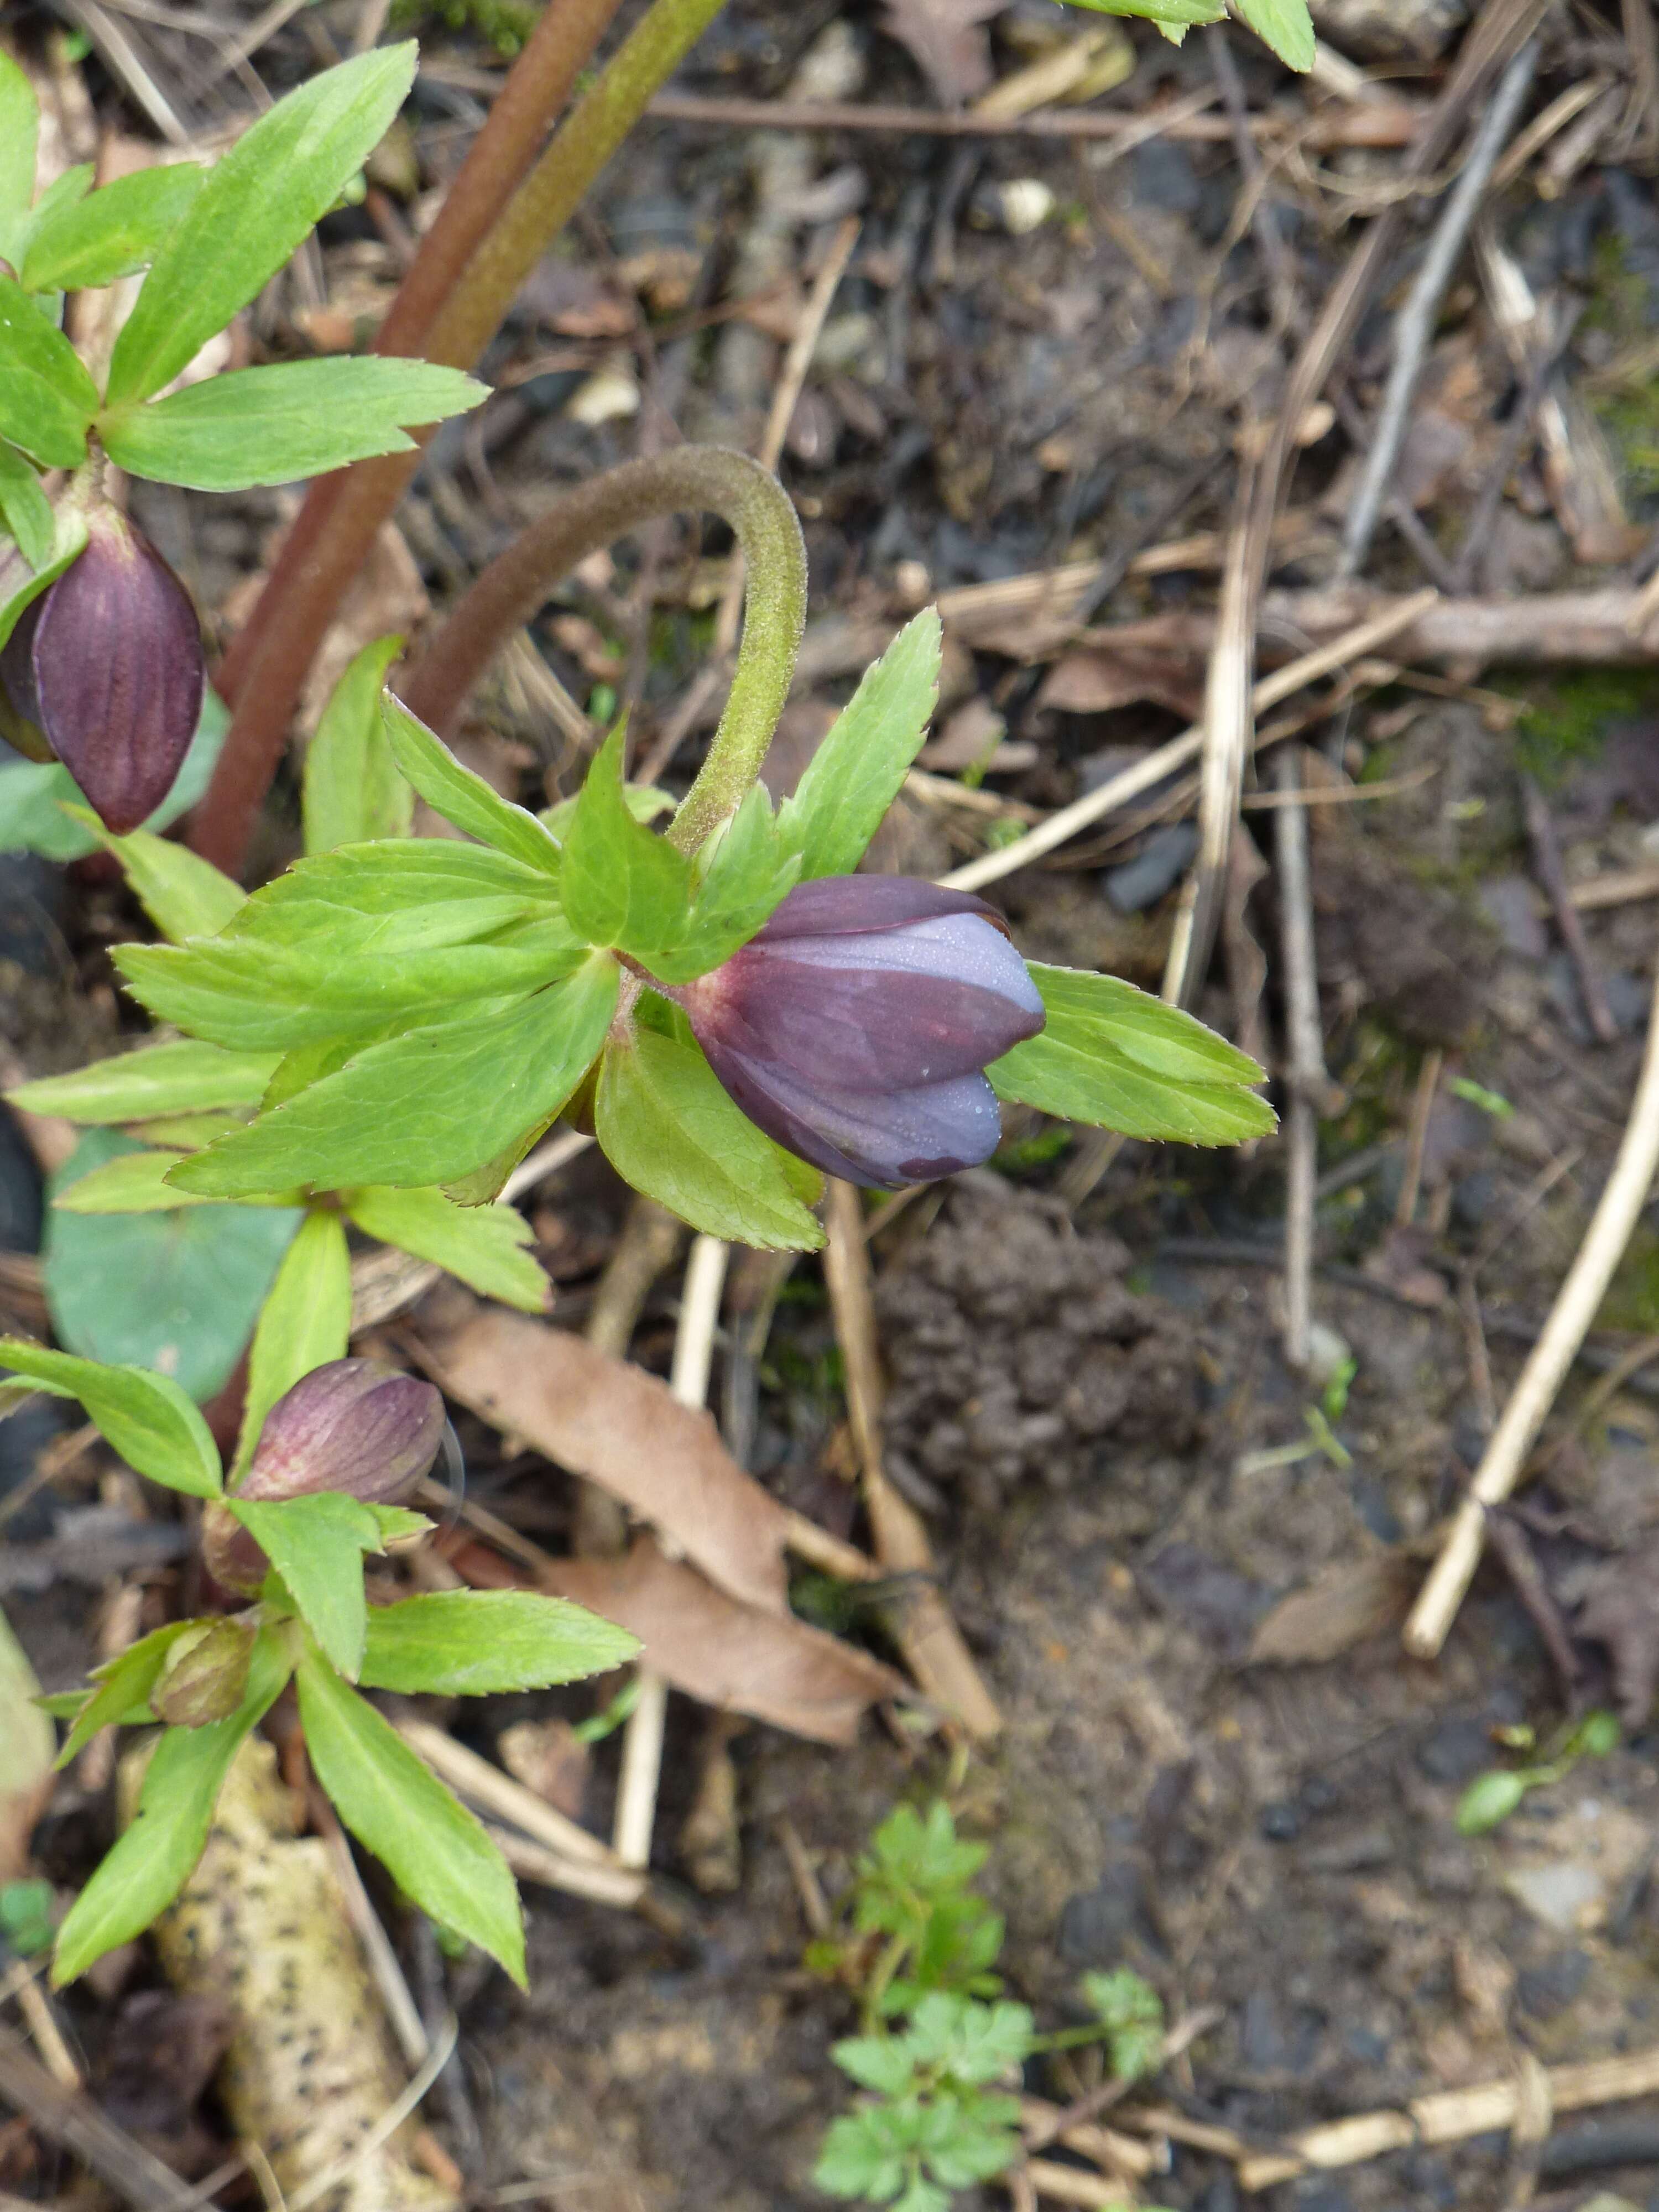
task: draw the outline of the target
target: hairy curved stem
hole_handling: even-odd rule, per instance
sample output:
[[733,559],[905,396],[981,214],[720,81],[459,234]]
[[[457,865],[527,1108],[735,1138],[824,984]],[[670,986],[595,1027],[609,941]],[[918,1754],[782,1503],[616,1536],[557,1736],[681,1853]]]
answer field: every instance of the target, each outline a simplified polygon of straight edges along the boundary
[[756,776],[788,692],[805,619],[806,572],[805,548],[794,508],[773,475],[745,454],[716,447],[686,447],[623,465],[574,489],[484,570],[453,611],[425,655],[398,688],[409,709],[441,735],[451,730],[469,693],[506,641],[538,611],[558,580],[588,555],[647,521],[687,509],[708,509],[728,523],[739,541],[747,577],[744,623],[731,692],[708,757],[668,833],[679,849],[691,851],[739,804]]
[[[233,721],[207,793],[191,824],[191,848],[230,874],[240,870],[260,805],[281,757],[291,716],[319,643],[351,580],[421,461],[419,450],[358,464],[342,478],[314,485],[292,535],[293,552],[284,556],[249,621],[247,638],[235,657]],[[655,0],[568,117],[488,234],[469,245],[465,273],[421,342],[425,357],[471,369],[504,319],[517,287],[559,233],[656,90],[723,5],[723,0]]]

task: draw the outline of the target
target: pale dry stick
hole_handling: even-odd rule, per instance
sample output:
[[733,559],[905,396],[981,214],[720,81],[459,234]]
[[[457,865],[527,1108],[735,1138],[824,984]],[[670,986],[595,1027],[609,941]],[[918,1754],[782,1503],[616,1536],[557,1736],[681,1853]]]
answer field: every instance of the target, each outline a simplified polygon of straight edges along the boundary
[[[1026,866],[1162,781],[1199,756],[1203,745],[1203,727],[1195,725],[1090,793],[1060,809],[1024,836],[939,878],[950,888],[975,890]],[[1253,710],[1258,714],[1321,678],[1368,653],[1416,622],[1440,597],[1433,590],[1426,590],[1396,603],[1389,611],[1362,623],[1257,682],[1252,696]]]
[[[757,456],[763,467],[775,471],[831,303],[856,246],[862,225],[859,218],[849,215],[838,228],[805,306],[783,362]],[[736,644],[743,601],[744,567],[741,551],[734,551],[726,585],[717,614],[712,641],[713,655],[718,659],[729,653]]]
[[616,1870],[620,1865],[611,1848],[489,1761],[459,1744],[445,1731],[427,1722],[408,1717],[397,1721],[398,1730],[410,1747],[460,1795],[477,1807],[514,1826],[563,1860]]
[[1094,2212],[1135,2212],[1135,2198],[1124,2195],[1123,2184],[1098,2179],[1078,2168],[1041,2159],[1030,2159],[1022,2169],[1041,2197],[1066,2205],[1096,2209]]
[[1414,1218],[1420,1192],[1429,1121],[1443,1069],[1444,1054],[1436,1047],[1426,1052],[1419,1069],[1408,1129],[1406,1165],[1394,1215],[1397,1226],[1409,1226]]
[[649,1878],[642,1872],[614,1866],[577,1863],[514,1832],[486,1820],[482,1824],[514,1873],[524,1878],[586,1900],[630,1911],[641,1907],[647,1900]]
[[920,1516],[893,1487],[884,1473],[880,1423],[882,1382],[870,1263],[858,1191],[851,1185],[834,1177],[826,1182],[824,1272],[845,1371],[848,1414],[877,1558],[884,1571],[916,1577],[916,1587],[892,1619],[893,1633],[919,1686],[933,1702],[977,1740],[998,1734],[1003,1722],[943,1597],[932,1580],[934,1570],[930,1544]]
[[1427,1659],[1439,1653],[1478,1565],[1484,1539],[1486,1512],[1508,1497],[1594,1319],[1648,1198],[1659,1163],[1659,975],[1658,972],[1641,1072],[1617,1158],[1588,1231],[1450,1527],[1449,1533],[1404,1628],[1404,1645],[1413,1656]]
[[288,2212],[303,2212],[330,2193],[374,2156],[416,2109],[453,2053],[459,2036],[459,2021],[450,2014],[418,2073],[348,2154],[332,2163],[287,2198]]
[[1219,915],[1247,760],[1252,750],[1255,708],[1252,686],[1257,586],[1249,559],[1254,475],[1247,466],[1240,476],[1222,581],[1215,636],[1206,674],[1198,821],[1200,842],[1194,868],[1188,878],[1166,963],[1162,996],[1170,1005],[1190,1007],[1207,967]]
[[23,1980],[15,1991],[20,2010],[43,2063],[60,2087],[73,2094],[86,2087],[83,2077],[70,2050],[48,1999],[32,1974]]
[[1600,98],[1612,80],[1594,75],[1569,88],[1543,108],[1516,137],[1492,172],[1492,191],[1499,195],[1519,177],[1534,157],[1585,108]]
[[395,2037],[407,2063],[416,2069],[425,2064],[431,2054],[431,2042],[391,1942],[368,1895],[339,1821],[320,1790],[309,1792],[311,1822],[326,1846],[349,1918],[356,1935]]
[[[623,1867],[642,1869],[648,1865],[660,1771],[668,1691],[665,1679],[642,1664],[637,1674],[639,1697],[625,1728],[613,1832],[615,1856]],[[700,1410],[706,1403],[730,1247],[718,1237],[700,1234],[694,1241],[688,1261],[670,1377],[670,1391],[681,1404]]]
[[[1414,2145],[1438,2146],[1511,2127],[1522,2106],[1522,2090],[1514,2076],[1413,2100],[1401,2110],[1381,2109],[1319,2126],[1293,2136],[1284,2152],[1255,2153],[1236,2137],[1239,2184],[1249,2191],[1266,2190],[1311,2170],[1322,2171],[1354,2165]],[[1659,2048],[1545,2069],[1551,2106],[1558,2113],[1638,2099],[1659,2090]]]
[[[1047,2100],[1031,2096],[1021,2098],[1021,2125],[1028,2155],[1034,2155],[1055,2141],[1130,2180],[1144,2179],[1159,2168],[1158,2153],[1148,2142],[1087,2121],[1069,2122],[1066,2113]],[[1111,2086],[1127,2090],[1127,2083],[1115,2083]]]
[[[1286,806],[1274,817],[1275,854],[1285,972],[1288,1099],[1285,1131],[1286,1158],[1284,1345],[1286,1364],[1300,1373],[1311,1358],[1312,1291],[1318,1115],[1330,1085],[1325,1070],[1313,925],[1307,818],[1303,809]],[[1287,750],[1274,763],[1280,791],[1293,789],[1303,772],[1297,756]]]
[[0,2105],[21,2113],[40,2136],[70,2154],[136,2212],[185,2212],[193,2197],[183,2180],[141,2142],[107,2118],[88,2095],[67,2091],[37,2059],[22,2038],[0,2022]]
[[1407,426],[1410,407],[1433,331],[1435,318],[1496,165],[1529,89],[1538,59],[1538,42],[1530,39],[1506,67],[1476,132],[1467,159],[1435,227],[1426,255],[1396,320],[1392,366],[1370,447],[1347,514],[1338,574],[1346,578],[1358,574],[1375,532]]
[[1572,904],[1581,910],[1594,910],[1659,896],[1659,866],[1648,866],[1607,872],[1571,886],[1570,896]]

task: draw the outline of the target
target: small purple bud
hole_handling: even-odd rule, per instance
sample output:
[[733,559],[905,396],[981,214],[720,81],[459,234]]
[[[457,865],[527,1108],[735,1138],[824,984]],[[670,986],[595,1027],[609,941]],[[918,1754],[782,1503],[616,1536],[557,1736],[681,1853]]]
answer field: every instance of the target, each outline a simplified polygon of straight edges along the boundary
[[758,934],[718,969],[673,992],[719,1079],[748,1117],[782,1145],[828,1172],[867,1186],[894,1187],[948,1175],[987,1159],[1000,1140],[1000,1111],[982,1069],[1044,1025],[1043,1005],[1000,920],[981,900],[908,877],[850,876],[819,878],[793,890]]
[[[347,1358],[325,1364],[301,1379],[267,1413],[251,1466],[235,1495],[254,1502],[276,1502],[325,1491],[343,1492],[368,1504],[398,1504],[433,1466],[446,1424],[441,1395],[434,1386],[374,1359]],[[259,1546],[222,1502],[209,1504],[203,1518],[203,1555],[209,1571],[226,1588],[248,1592],[258,1589],[269,1565]]]
[[227,1718],[239,1708],[245,1692],[255,1635],[250,1625],[223,1619],[204,1626],[191,1637],[180,1638],[169,1653],[168,1665],[149,1702],[158,1717],[170,1725],[197,1727]]
[[0,659],[0,673],[15,714],[39,727],[108,829],[119,835],[139,826],[165,799],[178,775],[199,720],[206,668],[196,612],[182,585],[147,537],[111,505],[100,500],[88,506],[86,549],[23,616]]

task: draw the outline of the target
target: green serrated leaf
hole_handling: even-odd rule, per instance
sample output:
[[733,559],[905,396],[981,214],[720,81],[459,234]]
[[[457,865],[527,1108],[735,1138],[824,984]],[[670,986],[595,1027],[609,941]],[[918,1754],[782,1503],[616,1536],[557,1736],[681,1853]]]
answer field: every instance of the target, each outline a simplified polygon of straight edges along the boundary
[[764,787],[756,784],[722,830],[690,908],[672,937],[672,946],[647,963],[653,974],[667,983],[685,982],[717,967],[745,944],[770,917],[800,875],[800,858],[782,838]]
[[39,212],[19,275],[23,288],[30,293],[64,292],[105,286],[148,266],[163,240],[186,213],[204,183],[207,172],[195,163],[183,162],[149,167],[112,180],[86,198]]
[[402,1890],[441,1925],[456,1930],[495,1957],[520,1986],[526,1985],[522,1914],[513,1878],[495,1844],[378,1713],[348,1687],[317,1654],[307,1654],[298,1673],[301,1717],[313,1770],[349,1830],[386,1865]]
[[234,881],[183,845],[141,829],[120,836],[107,831],[93,810],[70,804],[64,809],[120,861],[125,875],[156,927],[171,941],[218,933],[246,902],[246,895]]
[[902,787],[924,739],[937,699],[943,635],[936,611],[930,608],[915,616],[864,676],[855,693],[816,751],[794,794],[781,809],[778,825],[787,847],[802,854],[802,879],[853,872]]
[[469,410],[488,396],[488,387],[455,369],[414,360],[342,356],[234,371],[190,385],[161,398],[107,411],[99,420],[99,436],[112,460],[133,476],[216,493],[292,483],[373,456],[415,449],[407,428],[431,423]]
[[592,763],[564,835],[562,891],[572,930],[592,945],[618,947],[659,974],[666,957],[685,935],[692,892],[690,862],[663,838],[636,820],[625,799],[622,776],[624,736],[620,727],[608,738]]
[[1226,9],[1223,0],[1073,0],[1073,3],[1090,8],[1091,11],[1148,20],[1174,44],[1181,44],[1188,27],[1225,21]]
[[602,1060],[595,1104],[595,1131],[602,1149],[623,1178],[702,1232],[769,1249],[817,1249],[825,1242],[819,1224],[792,1191],[781,1169],[778,1148],[740,1113],[696,1046],[640,1026],[628,1042],[613,1042]]
[[204,344],[264,287],[337,199],[390,125],[412,83],[417,49],[407,43],[370,51],[311,78],[255,123],[213,168],[186,214],[165,239],[113,349],[106,393],[110,405],[147,398],[171,382]]
[[1304,73],[1312,68],[1316,54],[1316,33],[1307,0],[1233,0],[1239,18],[1291,70]]
[[137,1367],[107,1365],[9,1337],[0,1339],[0,1364],[53,1394],[78,1399],[91,1421],[131,1468],[151,1480],[188,1494],[206,1498],[216,1496],[222,1487],[219,1455],[200,1413],[175,1380]]
[[346,846],[301,860],[252,895],[224,933],[228,939],[255,941],[281,952],[314,944],[338,957],[394,961],[415,952],[498,939],[518,927],[545,919],[558,909],[556,887],[545,874],[489,848],[450,840],[412,838]]
[[181,1207],[216,1202],[169,1188],[163,1178],[184,1155],[177,1148],[124,1151],[83,1172],[58,1193],[52,1202],[58,1210],[74,1214],[130,1214],[175,1212]]
[[248,1115],[212,1111],[201,1114],[162,1116],[128,1125],[128,1133],[143,1144],[175,1153],[200,1150],[221,1136],[233,1133],[247,1125]]
[[141,1933],[176,1896],[202,1854],[220,1790],[240,1746],[279,1695],[290,1671],[283,1643],[268,1632],[256,1641],[244,1700],[234,1717],[199,1728],[168,1728],[159,1740],[144,1776],[135,1819],[94,1872],[58,1932],[52,1976],[55,1987],[74,1980],[100,1956]]
[[230,1511],[261,1547],[289,1595],[331,1665],[349,1680],[356,1680],[362,1658],[368,1630],[362,1554],[383,1548],[377,1516],[361,1501],[341,1492],[321,1491],[278,1501],[252,1500],[231,1495],[225,1501]]
[[126,1723],[135,1713],[143,1713],[177,1639],[200,1624],[187,1620],[169,1624],[143,1638],[115,1658],[93,1671],[94,1688],[83,1696],[56,1762],[59,1770],[66,1766],[101,1729]]
[[410,831],[415,793],[393,760],[380,712],[380,693],[387,671],[403,649],[403,637],[393,635],[375,640],[356,654],[336,684],[306,755],[302,796],[305,850],[311,856],[373,839],[407,837]]
[[545,1687],[606,1672],[635,1657],[641,1647],[630,1633],[566,1601],[520,1591],[468,1589],[427,1593],[371,1610],[361,1679],[365,1686],[409,1694],[483,1695]]
[[318,1366],[345,1358],[349,1347],[351,1300],[350,1264],[344,1225],[338,1214],[321,1210],[308,1213],[287,1250],[259,1315],[250,1348],[246,1391],[239,1437],[229,1478],[234,1487],[252,1460],[267,1413],[288,1389]]
[[906,2039],[887,2035],[871,2035],[842,2039],[831,2046],[831,2057],[836,2067],[861,2086],[884,2096],[900,2096],[910,2087],[915,2073],[915,2063]]
[[561,848],[534,815],[502,798],[481,777],[468,769],[388,691],[381,695],[386,735],[398,768],[425,800],[454,826],[543,875],[558,878]]
[[1247,1086],[1266,1079],[1258,1066],[1195,1020],[1115,977],[1030,963],[1048,1015],[1044,1030],[996,1060],[985,1071],[1000,1099],[1028,1103],[1063,1119],[1114,1128],[1134,1138],[1215,1146],[1268,1133],[1278,1125],[1270,1106]]
[[28,214],[34,194],[40,107],[28,77],[10,55],[0,50],[0,257],[12,261],[15,252],[14,234]]
[[245,1347],[258,1310],[301,1217],[289,1202],[125,1213],[70,1212],[57,1204],[87,1172],[134,1148],[115,1131],[94,1130],[82,1139],[70,1159],[51,1181],[42,1267],[48,1305],[59,1344],[89,1358],[157,1370],[178,1383],[188,1398],[204,1403],[225,1387]]
[[45,466],[76,468],[86,457],[86,428],[99,404],[96,388],[70,343],[12,276],[0,274],[0,434]]
[[0,520],[9,530],[26,563],[37,574],[47,568],[55,556],[56,525],[52,507],[42,489],[37,471],[15,447],[0,441]]
[[350,1193],[346,1208],[351,1220],[368,1236],[443,1267],[479,1292],[532,1313],[545,1312],[551,1299],[545,1272],[526,1248],[535,1241],[529,1224],[510,1206],[465,1206],[434,1188],[401,1189],[372,1187]]
[[15,1086],[4,1094],[9,1102],[30,1112],[60,1115],[82,1123],[106,1125],[136,1121],[152,1116],[258,1103],[278,1063],[275,1053],[233,1052],[212,1044],[189,1041],[145,1046],[71,1073]]
[[434,1525],[428,1517],[408,1509],[366,1500],[368,1509],[376,1522],[383,1545],[425,1535]]
[[314,1084],[247,1129],[185,1161],[173,1173],[179,1187],[228,1197],[303,1184],[325,1190],[376,1183],[404,1188],[458,1180],[507,1147],[525,1129],[557,1115],[596,1056],[615,1008],[619,971],[609,957],[595,954],[570,976],[506,1012],[449,1027],[417,1030],[366,1049],[338,1073]]

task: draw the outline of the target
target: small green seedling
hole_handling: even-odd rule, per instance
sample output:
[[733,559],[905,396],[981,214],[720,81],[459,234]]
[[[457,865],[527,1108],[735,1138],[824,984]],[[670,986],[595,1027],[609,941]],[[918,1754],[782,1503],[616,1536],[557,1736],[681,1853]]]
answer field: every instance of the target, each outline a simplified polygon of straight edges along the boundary
[[[1553,1748],[1539,1762],[1520,1767],[1488,1770],[1469,1784],[1460,1799],[1455,1817],[1459,1832],[1468,1837],[1489,1832],[1511,1816],[1530,1790],[1562,1779],[1582,1759],[1607,1757],[1617,1750],[1623,1738],[1617,1716],[1600,1708],[1586,1715],[1559,1738]],[[1529,1742],[1515,1747],[1530,1748]]]

